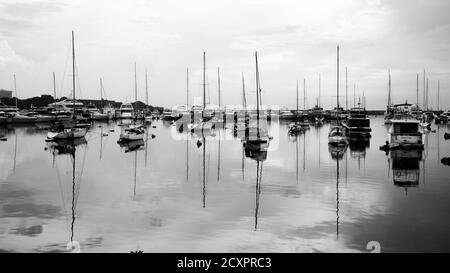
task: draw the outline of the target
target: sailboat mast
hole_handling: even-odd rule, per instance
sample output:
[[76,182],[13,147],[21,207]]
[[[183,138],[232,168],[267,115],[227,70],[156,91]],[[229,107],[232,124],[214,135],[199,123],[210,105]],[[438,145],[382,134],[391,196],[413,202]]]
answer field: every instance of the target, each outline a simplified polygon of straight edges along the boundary
[[55,72],[53,72],[53,87],[54,99],[56,102],[56,85]]
[[134,64],[134,70],[135,74],[134,72],[135,84],[135,99],[136,109],[137,107],[137,76],[136,61]]
[[391,105],[391,79],[390,68],[388,71],[388,107],[392,106]]
[[319,73],[319,90],[318,103],[318,107],[320,107],[320,103],[321,89],[321,76]]
[[205,84],[206,78],[206,56],[204,51],[203,53],[203,105],[202,118],[206,107],[206,100],[205,102],[206,96],[206,82]]
[[220,69],[218,66],[218,97],[219,109],[220,112],[221,108],[221,94],[220,90],[221,92],[220,87]]
[[426,108],[427,112],[429,108],[428,101],[428,90],[429,84],[429,80],[427,77],[426,82]]
[[298,114],[298,109],[299,111],[298,107],[299,109],[298,104],[298,81],[297,79],[296,90],[296,114]]
[[146,105],[148,108],[148,81],[147,68],[145,68],[145,83],[146,99]]
[[303,84],[303,108],[304,112],[306,109],[306,79],[304,79]]
[[242,80],[243,94],[243,98],[242,96],[243,101],[242,101],[245,113],[247,110],[246,100],[245,89],[245,84],[244,75],[242,72]]
[[[257,116],[258,130],[259,128],[259,88],[259,77],[258,64],[257,53],[255,50],[255,54],[256,72],[256,86],[257,104]],[[259,130],[258,132],[258,138],[259,136]]]
[[426,87],[425,70],[425,68],[423,71],[423,110],[425,110],[426,104],[425,106],[426,101],[425,97]]
[[339,45],[337,45],[337,117],[339,120]]
[[13,76],[14,80],[14,84],[15,98],[16,96],[15,102],[15,106],[17,110],[18,104],[18,98],[17,91],[16,80],[16,76],[15,73]]
[[416,103],[418,107],[419,105],[419,73],[417,73],[416,82]]
[[439,98],[440,100],[439,96],[440,98],[440,80],[438,80],[438,88],[437,103],[437,111],[441,110],[440,109],[440,103]]
[[100,78],[100,98],[101,106],[103,109],[103,104],[102,91],[103,89],[102,78]]
[[348,78],[347,67],[345,67],[346,83],[346,109],[348,112]]
[[187,108],[189,108],[189,68],[187,68],[186,71],[186,93],[187,91],[186,96],[186,100]]
[[75,105],[76,92],[75,75],[75,57],[74,40],[74,32],[72,29],[72,76],[73,100],[73,119],[75,119],[76,118]]
[[355,104],[356,100],[356,84],[354,84],[354,90],[353,94],[354,92],[353,96],[354,94],[353,99],[353,107],[356,107],[356,102]]

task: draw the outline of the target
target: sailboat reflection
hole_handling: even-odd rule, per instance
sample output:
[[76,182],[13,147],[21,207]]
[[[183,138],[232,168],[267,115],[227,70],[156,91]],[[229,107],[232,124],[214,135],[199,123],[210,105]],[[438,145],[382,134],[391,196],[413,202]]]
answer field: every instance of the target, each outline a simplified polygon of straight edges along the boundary
[[79,242],[74,240],[74,229],[76,217],[76,210],[79,193],[80,189],[81,179],[81,173],[79,177],[77,182],[76,171],[76,152],[77,146],[82,145],[86,145],[87,143],[86,139],[83,136],[82,138],[72,139],[64,139],[52,141],[47,144],[51,151],[53,156],[60,155],[70,155],[72,162],[72,187],[71,212],[70,235],[70,239],[66,247],[69,251],[70,249],[72,253],[81,253],[81,248]]
[[339,182],[340,176],[340,161],[346,153],[347,146],[346,145],[342,146],[329,145],[329,150],[333,160],[336,160],[336,236],[338,240],[339,234],[339,223],[340,225],[339,219],[340,221],[339,212],[339,186],[340,180]]
[[344,155],[345,154],[347,149],[347,145],[343,145],[339,146],[330,144],[328,144],[328,149],[330,154],[333,160],[334,159],[342,159]]
[[393,178],[394,185],[405,188],[405,192],[410,187],[418,187],[419,183],[420,173],[420,162],[422,159],[422,150],[416,149],[410,149],[406,150],[402,149],[390,151],[391,155],[390,156],[392,164]]
[[140,140],[131,141],[127,142],[123,142],[119,143],[119,144],[121,148],[125,148],[125,153],[129,152],[134,151],[140,150],[141,147],[145,145],[144,139],[143,141],[142,139]]

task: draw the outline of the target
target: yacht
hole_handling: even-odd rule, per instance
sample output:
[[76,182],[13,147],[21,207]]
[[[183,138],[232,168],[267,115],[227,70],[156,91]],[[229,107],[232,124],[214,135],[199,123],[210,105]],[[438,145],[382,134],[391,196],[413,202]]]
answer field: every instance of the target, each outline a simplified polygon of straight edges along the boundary
[[120,107],[120,118],[125,119],[129,119],[133,118],[133,115],[134,109],[131,103],[122,103]]
[[366,109],[361,107],[356,107],[350,109],[349,117],[347,119],[343,124],[344,127],[348,136],[356,135],[359,136],[370,136],[371,131],[370,124],[370,120],[367,116]]
[[407,119],[402,119],[392,120],[392,124],[389,133],[389,138],[390,142],[386,144],[388,144],[388,149],[401,148],[412,148],[423,149],[424,146],[423,141],[423,136],[419,129],[419,125],[420,121],[415,119],[411,119],[405,118]]

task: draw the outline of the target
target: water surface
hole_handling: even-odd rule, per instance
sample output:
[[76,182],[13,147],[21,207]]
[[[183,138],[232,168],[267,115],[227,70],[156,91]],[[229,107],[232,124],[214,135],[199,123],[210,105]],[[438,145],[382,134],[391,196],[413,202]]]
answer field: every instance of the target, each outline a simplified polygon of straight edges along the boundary
[[[371,118],[372,137],[368,142],[354,141],[340,154],[328,147],[327,138],[329,124],[313,128],[297,136],[288,136],[288,126],[275,121],[270,124],[273,138],[266,160],[259,162],[245,156],[241,140],[233,137],[232,129],[216,130],[205,138],[204,144],[197,146],[198,136],[186,138],[186,134],[178,133],[174,125],[158,121],[147,127],[148,134],[146,143],[137,150],[117,144],[121,128],[115,123],[94,123],[86,138],[86,143],[77,143],[75,154],[75,164],[70,150],[57,150],[44,141],[47,130],[36,126],[0,128],[9,140],[0,143],[0,251],[13,252],[67,252],[66,245],[71,239],[80,243],[82,252],[126,252],[139,249],[146,252],[368,252],[366,246],[369,241],[379,241],[382,252],[450,252],[450,167],[441,163],[442,157],[450,157],[450,141],[445,141],[443,135],[450,130],[447,126],[433,126],[433,131],[426,135],[426,146],[423,154],[386,154],[378,148],[387,138],[387,130],[381,118]],[[414,180],[417,175],[417,183],[399,184],[393,181],[406,176]]]

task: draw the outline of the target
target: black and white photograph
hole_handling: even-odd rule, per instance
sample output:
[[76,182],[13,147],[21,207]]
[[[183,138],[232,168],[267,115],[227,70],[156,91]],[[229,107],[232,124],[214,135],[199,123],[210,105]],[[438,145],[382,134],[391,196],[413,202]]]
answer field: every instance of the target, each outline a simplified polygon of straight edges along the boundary
[[274,264],[266,253],[449,253],[450,246],[450,0],[440,0],[64,0],[0,0],[0,253],[135,253],[238,254],[261,253],[260,258],[192,260],[181,255],[170,267],[210,271],[220,268],[270,269]]

